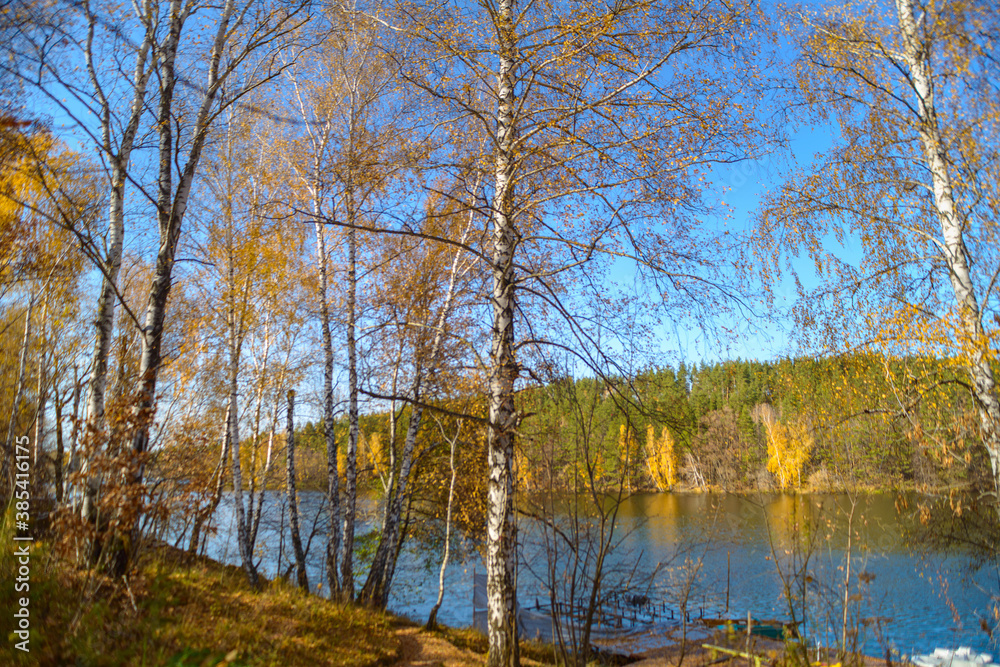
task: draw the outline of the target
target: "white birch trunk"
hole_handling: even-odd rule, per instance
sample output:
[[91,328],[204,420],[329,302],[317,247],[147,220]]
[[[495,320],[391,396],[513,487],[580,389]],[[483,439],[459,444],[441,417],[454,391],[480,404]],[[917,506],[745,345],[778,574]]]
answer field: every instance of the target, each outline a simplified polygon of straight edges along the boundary
[[337,448],[335,432],[333,385],[333,369],[334,363],[328,294],[328,259],[325,240],[325,228],[319,220],[317,209],[316,233],[317,237],[317,266],[319,274],[319,292],[323,355],[323,407],[327,460],[327,499],[329,511],[329,529],[326,559],[327,576],[331,599],[335,599],[339,595],[340,585],[339,570],[337,564],[341,538],[341,520]]
[[[133,76],[133,98],[128,119],[118,149],[113,148],[111,107],[99,82],[93,56],[92,42],[96,20],[90,11],[89,2],[85,6],[88,17],[88,30],[85,49],[85,59],[87,70],[99,102],[101,118],[102,148],[107,155],[112,166],[109,196],[107,255],[102,267],[102,284],[98,297],[95,321],[95,339],[93,348],[86,411],[87,428],[93,438],[104,429],[105,406],[109,356],[114,332],[114,317],[125,232],[124,219],[125,186],[128,179],[128,166],[141,119],[144,112],[147,87],[152,70],[150,54],[154,40],[153,2],[145,0],[140,18],[146,29],[136,55]],[[85,481],[84,496],[81,508],[83,518],[91,522],[95,520],[96,502],[100,481],[89,476],[90,460],[84,459],[81,466],[81,474]]]
[[248,519],[243,500],[243,485],[240,456],[239,427],[237,387],[234,376],[231,369],[229,400],[229,405],[227,430],[232,456],[231,464],[233,473],[235,519],[237,526],[237,540],[243,568],[248,577],[249,582],[252,588],[257,589],[260,585],[259,578],[253,560],[252,549],[249,542],[249,532]]
[[25,315],[25,323],[19,360],[19,368],[18,379],[9,417],[8,427],[4,442],[3,468],[0,477],[0,482],[3,486],[3,493],[2,498],[5,503],[10,499],[13,490],[11,473],[14,456],[13,440],[16,427],[19,405],[23,397],[24,390],[27,359],[31,333],[31,322],[34,303],[34,296],[31,297]]
[[[423,409],[420,405],[413,404],[410,418],[400,459],[400,470],[393,486],[393,494],[387,501],[387,509],[382,534],[368,576],[359,596],[362,604],[377,609],[385,609],[394,573],[402,529],[402,512],[409,489],[408,484],[413,462],[413,453],[421,421]],[[417,367],[411,393],[413,400],[418,403],[421,399],[421,369]]]
[[[265,314],[264,329],[264,344],[263,359],[256,370],[257,382],[256,400],[254,416],[252,470],[254,474],[251,480],[250,491],[250,512],[253,517],[250,529],[250,543],[252,547],[255,545],[267,487],[267,480],[271,463],[273,438],[275,427],[274,420],[271,423],[267,450],[261,478],[260,489],[256,496],[256,505],[254,501],[254,494],[256,487],[257,456],[259,444],[261,415],[267,378],[270,344],[270,310]],[[246,285],[249,289],[249,275]],[[277,389],[275,392],[277,400]]]
[[514,0],[500,0],[496,19],[500,54],[497,76],[498,98],[493,209],[492,298],[493,319],[489,382],[488,503],[486,559],[488,608],[487,617],[488,651],[487,664],[491,667],[514,667],[519,664],[519,656],[515,612],[516,530],[514,508],[514,440],[517,424],[514,402],[514,385],[518,372],[515,356],[513,316],[516,302],[514,269],[515,229],[512,214],[514,189],[513,178],[516,168],[514,127],[516,107],[514,87],[517,46],[514,31]]
[[226,485],[226,465],[229,460],[229,414],[230,406],[227,400],[226,405],[226,419],[222,439],[222,451],[219,455],[219,462],[215,469],[215,487],[209,500],[208,505],[203,508],[195,515],[194,522],[191,528],[191,540],[188,544],[188,553],[196,555],[201,544],[201,531],[205,524],[212,516],[222,500],[222,493]]
[[[962,328],[960,346],[964,351],[973,391],[979,410],[983,441],[991,463],[995,493],[1000,493],[1000,401],[997,396],[995,377],[990,362],[989,340],[982,325],[982,316],[970,270],[970,262],[965,245],[962,218],[956,208],[946,146],[935,107],[933,73],[931,67],[929,45],[922,35],[914,14],[914,0],[895,0],[903,40],[904,56],[910,75],[909,80],[917,99],[918,129],[927,168],[931,174],[934,202],[944,241],[942,255],[948,270]],[[1000,495],[996,508],[1000,514]]]
[[124,222],[125,187],[128,177],[128,167],[141,118],[144,112],[147,86],[152,69],[147,64],[153,40],[152,2],[148,0],[143,5],[143,12],[140,17],[146,29],[136,55],[133,76],[133,98],[120,145],[116,150],[112,144],[112,110],[99,82],[93,56],[92,41],[96,20],[90,13],[87,2],[88,28],[85,55],[87,70],[99,102],[101,117],[102,148],[111,162],[107,241],[108,249],[102,270],[102,284],[98,299],[95,323],[96,335],[92,355],[92,363],[87,410],[87,423],[92,428],[103,429],[108,362],[113,334],[118,275],[120,271],[125,231]]
[[244,506],[239,431],[238,384],[244,325],[242,313],[237,313],[237,291],[235,287],[233,238],[231,229],[228,241],[228,263],[227,274],[228,308],[227,317],[229,364],[229,408],[227,412],[227,429],[232,455],[231,463],[233,475],[235,518],[237,526],[237,540],[243,568],[247,575],[250,585],[255,589],[259,587],[259,579],[253,560],[253,546],[250,540],[250,519],[252,515]]
[[200,545],[203,526],[214,513],[220,503],[224,488],[226,468],[230,452],[230,440],[228,426],[230,417],[229,413],[231,406],[227,401],[227,408],[224,426],[224,432],[220,457],[215,474],[216,482],[213,494],[208,505],[197,513],[193,522],[191,539],[189,543],[188,552],[192,554],[197,554]]
[[287,395],[288,402],[286,432],[286,480],[289,510],[291,537],[296,561],[297,579],[298,585],[305,591],[309,592],[309,586],[306,568],[305,555],[302,544],[299,525],[296,482],[294,427],[294,400],[295,392],[290,390]]
[[[341,568],[341,593],[343,601],[350,602],[354,598],[353,554],[356,514],[357,477],[357,448],[359,433],[358,392],[356,336],[357,247],[357,237],[355,228],[351,227],[347,231],[348,248],[347,345],[348,356],[349,426],[348,446],[345,464],[345,484],[343,542]],[[353,204],[349,203],[348,209],[353,219]]]
[[42,308],[40,320],[41,331],[38,337],[40,343],[39,347],[37,375],[36,380],[36,402],[33,447],[33,470],[39,470],[38,466],[43,450],[43,441],[45,434],[45,419],[48,389],[47,376],[47,363],[45,351],[45,340],[47,336],[46,330],[48,307],[48,291],[43,297]]
[[449,463],[450,467],[450,477],[446,516],[444,547],[441,566],[439,570],[438,593],[436,601],[429,614],[427,622],[425,627],[432,630],[437,628],[436,618],[443,601],[445,586],[445,572],[449,562],[452,520],[455,487],[457,478],[456,455],[457,444],[462,426],[461,419],[458,424],[458,430],[453,438],[449,439],[450,451]]
[[269,429],[267,446],[264,467],[262,475],[263,480],[251,529],[251,544],[255,545],[262,514],[262,508],[266,492],[266,484],[273,458],[273,445],[275,437],[276,423],[272,419]]
[[64,404],[63,398],[57,390],[54,394],[53,399],[55,414],[55,422],[54,426],[56,441],[56,449],[53,469],[56,499],[57,505],[61,505],[64,497],[64,465],[65,447],[64,436],[62,428],[63,420],[63,415],[62,411]]

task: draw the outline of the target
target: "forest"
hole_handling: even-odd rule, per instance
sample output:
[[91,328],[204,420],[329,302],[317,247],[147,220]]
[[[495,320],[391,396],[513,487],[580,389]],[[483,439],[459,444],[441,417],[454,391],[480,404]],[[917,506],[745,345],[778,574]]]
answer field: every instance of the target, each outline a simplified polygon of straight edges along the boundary
[[[342,4],[305,0],[8,1],[0,5],[5,56],[0,63],[0,474],[6,542],[39,539],[63,562],[127,589],[144,556],[165,540],[194,555],[215,531],[220,502],[231,498],[242,573],[251,591],[266,588],[255,552],[265,502],[278,496],[288,515],[289,578],[308,592],[307,551],[324,553],[322,593],[336,608],[386,610],[403,544],[434,532],[446,564],[454,531],[478,545],[488,576],[488,665],[519,665],[516,590],[518,523],[545,493],[584,496],[602,528],[624,498],[635,493],[919,490],[950,511],[924,523],[941,528],[935,540],[963,539],[994,555],[1000,492],[1000,402],[997,386],[1000,177],[1000,10],[990,2],[840,2],[793,7],[746,0],[542,0],[353,0]],[[323,495],[324,535],[302,534],[298,497],[308,491]],[[358,509],[370,500],[379,507],[377,531],[362,533]],[[564,660],[588,664],[586,636]],[[596,600],[602,579],[599,564],[585,581]],[[778,335],[785,340],[765,353],[757,342]],[[731,176],[745,167],[751,186]]]

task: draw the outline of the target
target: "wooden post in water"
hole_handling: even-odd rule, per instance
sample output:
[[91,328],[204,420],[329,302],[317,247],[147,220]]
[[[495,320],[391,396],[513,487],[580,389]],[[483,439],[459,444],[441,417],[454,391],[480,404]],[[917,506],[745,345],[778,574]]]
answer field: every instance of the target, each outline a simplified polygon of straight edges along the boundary
[[727,581],[726,604],[726,615],[728,616],[729,612],[730,592],[730,561],[731,551],[727,549]]

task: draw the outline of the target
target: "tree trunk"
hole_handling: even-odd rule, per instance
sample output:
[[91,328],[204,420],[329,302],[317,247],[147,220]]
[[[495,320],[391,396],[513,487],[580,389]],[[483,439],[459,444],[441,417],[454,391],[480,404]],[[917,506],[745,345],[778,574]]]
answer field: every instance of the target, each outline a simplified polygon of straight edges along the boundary
[[36,386],[36,404],[34,424],[33,463],[33,468],[35,472],[33,476],[34,494],[42,495],[36,486],[42,482],[40,463],[43,453],[43,441],[45,433],[45,419],[48,389],[47,370],[47,362],[45,352],[45,345],[48,304],[48,292],[43,298],[40,322],[41,326],[41,331],[38,337],[40,343],[39,347]]
[[[390,482],[382,533],[374,559],[360,597],[363,603],[373,608],[384,609],[387,604],[397,558],[401,549],[404,532],[400,528],[404,503],[409,506],[409,484],[416,439],[421,424],[423,409],[420,404],[422,399],[422,383],[425,367],[421,362],[420,350],[415,350],[414,375],[410,394],[412,410],[401,456],[399,473]],[[454,304],[457,283],[460,272],[461,249],[456,249],[450,269],[447,292],[433,329],[435,333],[426,356],[430,369],[439,366],[446,325]],[[471,228],[474,218],[470,213],[469,222],[462,235],[463,243]],[[391,438],[394,438],[394,430],[391,426]],[[394,411],[391,419],[396,420]]]
[[152,69],[147,67],[154,34],[151,21],[152,5],[148,0],[144,4],[144,20],[146,31],[136,56],[133,77],[133,98],[126,126],[117,151],[112,144],[111,106],[104,96],[97,75],[93,59],[92,42],[95,19],[90,15],[85,56],[88,72],[100,102],[102,145],[112,165],[109,199],[107,244],[108,254],[102,269],[102,284],[98,299],[95,323],[96,335],[92,355],[92,365],[87,410],[87,422],[94,428],[103,428],[108,362],[113,334],[118,275],[120,271],[125,231],[124,224],[125,187],[128,180],[128,167],[140,121],[144,112],[147,86]]
[[453,504],[455,488],[457,478],[456,455],[457,443],[463,422],[459,421],[458,430],[449,443],[450,447],[450,475],[449,490],[446,514],[444,549],[439,573],[438,592],[436,601],[431,610],[425,628],[432,630],[437,628],[436,618],[443,601],[445,583],[444,585],[445,572],[449,561]]
[[[258,383],[255,410],[253,436],[254,446],[252,464],[256,470],[257,449],[259,445],[260,427],[262,408],[268,371],[268,364],[270,348],[270,310],[265,314],[264,331],[264,352],[262,362],[257,370]],[[264,466],[261,478],[261,485],[255,507],[251,495],[252,520],[250,530],[250,542],[252,546],[256,544],[256,539],[262,514],[262,510],[267,488],[267,480],[272,458],[272,448],[275,434],[278,405],[278,391],[275,390],[275,408],[270,425],[267,449]],[[252,492],[256,484],[251,484]]]
[[[117,151],[112,145],[112,130],[111,105],[105,97],[98,80],[93,57],[92,42],[96,19],[88,13],[88,30],[85,54],[87,70],[100,102],[102,142],[112,167],[109,197],[107,245],[107,256],[102,267],[102,283],[98,298],[94,325],[96,330],[92,356],[86,411],[86,428],[92,439],[105,428],[105,403],[109,357],[114,331],[114,316],[118,290],[117,285],[121,264],[125,232],[124,221],[125,186],[128,180],[128,166],[141,119],[146,107],[145,101],[147,86],[152,70],[147,64],[154,37],[152,26],[152,3],[148,0],[143,5],[146,31],[136,56],[133,77],[133,98],[127,123]],[[85,458],[81,466],[81,475],[85,481],[84,499],[81,505],[81,512],[84,519],[92,523],[96,517],[96,500],[100,481],[89,476],[90,460]]]
[[2,495],[0,495],[5,504],[9,501],[13,490],[11,474],[12,470],[11,465],[14,459],[13,441],[17,422],[19,404],[23,398],[28,351],[31,333],[31,320],[34,303],[34,296],[31,297],[25,315],[25,324],[20,353],[18,379],[13,399],[7,431],[4,442],[4,452],[0,480]]
[[62,413],[63,401],[57,391],[53,398],[55,413],[55,419],[56,451],[53,463],[53,469],[55,489],[56,501],[58,505],[62,504],[64,493],[63,471],[64,469],[63,461],[65,453],[63,432],[62,431]]
[[214,513],[220,503],[224,488],[225,476],[227,462],[230,452],[230,441],[228,428],[231,406],[227,401],[227,408],[225,420],[225,428],[219,462],[217,466],[215,488],[208,506],[197,512],[193,523],[191,539],[189,543],[188,551],[192,554],[197,554],[200,544],[203,526]]
[[[409,489],[408,483],[412,467],[416,438],[420,426],[423,409],[414,403],[412,410],[400,460],[400,470],[393,486],[393,495],[388,499],[385,521],[379,543],[366,582],[359,595],[359,599],[364,605],[377,609],[385,609],[393,577],[402,534],[402,512]],[[414,401],[420,401],[420,381],[421,369],[416,369],[412,394]]]
[[516,301],[513,264],[516,246],[514,221],[512,217],[514,188],[513,179],[516,168],[514,127],[516,106],[514,87],[517,48],[513,24],[514,0],[500,0],[497,17],[500,58],[497,79],[499,103],[497,113],[493,208],[492,297],[493,320],[489,384],[488,481],[488,505],[486,558],[488,611],[488,666],[493,667],[512,667],[519,664],[515,609],[516,530],[514,508],[514,440],[517,423],[514,401],[514,383],[519,371],[515,359],[513,317]]
[[309,589],[306,567],[305,555],[302,545],[299,525],[296,482],[294,428],[294,400],[295,392],[290,390],[287,395],[288,401],[286,435],[286,469],[287,475],[286,480],[289,509],[291,535],[296,563],[298,585],[308,593]]
[[[356,332],[357,248],[357,231],[351,226],[347,231],[348,251],[347,339],[349,394],[349,434],[345,470],[344,528],[341,569],[342,573],[341,596],[346,603],[352,601],[354,595],[353,556],[356,513],[357,478],[357,447],[359,432],[357,365]],[[348,208],[353,219],[353,204],[349,203]]]
[[[177,80],[175,66],[182,28],[194,9],[178,0],[171,0],[169,29],[165,43],[158,49],[159,63],[160,97],[157,114],[157,129],[159,137],[157,216],[160,244],[142,330],[142,349],[139,371],[140,392],[137,408],[143,419],[133,441],[133,452],[140,454],[146,451],[149,441],[149,426],[154,408],[156,381],[160,363],[164,320],[177,246],[193,183],[213,115],[212,110],[221,85],[220,66],[235,11],[234,0],[226,0],[219,16],[209,58],[207,82],[198,108],[186,161],[180,172],[175,191],[173,184],[173,168],[178,159],[173,129],[175,123],[173,97]],[[142,483],[141,469],[136,481]]]
[[[227,432],[232,454],[232,460],[231,464],[233,473],[235,518],[237,526],[237,535],[238,545],[243,567],[252,588],[257,589],[260,585],[259,578],[253,560],[252,546],[250,544],[248,519],[243,502],[243,485],[240,456],[238,399],[237,392],[237,376],[238,366],[233,355],[230,362],[229,395],[229,403]],[[231,346],[235,346],[234,337],[231,332]]]
[[[327,463],[327,498],[329,510],[329,529],[326,559],[327,576],[331,599],[336,599],[340,590],[337,561],[341,538],[341,521],[337,451],[335,432],[333,385],[333,368],[334,364],[328,295],[328,260],[326,248],[324,226],[320,223],[317,209],[316,231],[317,235],[317,260],[319,275],[319,294],[323,352],[324,431],[326,443]],[[318,206],[314,200],[314,206]]]
[[275,409],[269,430],[267,447],[264,467],[262,475],[263,481],[254,516],[251,529],[251,544],[255,544],[262,515],[262,508],[265,496],[267,480],[272,462],[273,447],[276,428],[277,412],[278,408],[275,405]]
[[[966,364],[979,412],[983,439],[991,464],[995,493],[1000,493],[1000,401],[997,396],[995,376],[990,361],[989,340],[982,323],[982,316],[971,275],[969,259],[964,241],[963,220],[955,205],[946,144],[942,136],[934,99],[934,81],[929,48],[922,36],[914,15],[913,0],[895,0],[903,39],[904,57],[909,68],[910,83],[917,97],[918,130],[926,164],[931,176],[934,201],[944,241],[943,258],[947,266],[961,324],[961,337],[958,347],[965,350]],[[1000,500],[996,508],[1000,514]]]

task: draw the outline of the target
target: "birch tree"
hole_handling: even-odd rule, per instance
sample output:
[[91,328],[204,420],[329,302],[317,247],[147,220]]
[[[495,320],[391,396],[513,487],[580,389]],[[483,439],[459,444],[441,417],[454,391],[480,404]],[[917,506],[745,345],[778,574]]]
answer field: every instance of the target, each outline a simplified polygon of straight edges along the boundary
[[[354,596],[353,558],[357,487],[357,458],[359,431],[358,328],[361,308],[358,300],[360,229],[367,226],[374,211],[384,209],[388,191],[410,165],[411,140],[406,139],[407,108],[393,89],[396,83],[394,58],[405,57],[402,52],[387,53],[386,30],[354,4],[329,10],[329,25],[316,52],[287,74],[294,92],[295,115],[301,119],[304,132],[293,141],[291,162],[309,202],[304,206],[292,205],[313,219],[316,233],[316,265],[319,278],[319,311],[324,357],[324,422],[328,441],[329,475],[328,493],[331,510],[331,533],[327,567],[333,590],[349,602]],[[348,438],[346,446],[343,499],[340,495],[336,443],[334,437],[333,375],[334,365],[331,301],[330,284],[332,276],[331,247],[337,240],[329,221],[343,226],[344,306],[343,323],[347,357]]]
[[[293,330],[281,336],[272,329],[279,326],[291,328],[297,323],[296,307],[287,296],[299,294],[295,277],[301,250],[298,230],[278,223],[268,210],[276,181],[267,176],[276,164],[271,123],[257,122],[248,112],[230,107],[207,162],[211,172],[204,178],[206,220],[198,234],[206,239],[196,253],[205,268],[193,276],[203,288],[207,327],[226,362],[226,423],[223,450],[230,451],[239,546],[243,565],[252,584],[257,586],[253,552],[273,454],[282,385],[288,382],[291,345],[284,345],[285,360],[281,360],[278,337],[296,338]],[[262,418],[270,423],[265,452],[260,455]],[[239,439],[241,421],[251,437]],[[249,345],[258,348],[249,365]],[[245,389],[253,388],[252,398],[247,399]],[[241,454],[243,447],[251,448],[247,455]]]
[[[146,107],[147,84],[154,67],[152,54],[157,4],[151,0],[130,5],[123,22],[135,21],[137,41],[122,48],[120,25],[109,19],[111,7],[101,2],[86,2],[70,7],[48,7],[27,12],[30,21],[18,27],[13,58],[6,64],[5,72],[44,105],[53,106],[71,119],[102,169],[108,206],[107,234],[95,236],[90,230],[74,228],[83,250],[100,274],[101,284],[97,300],[86,409],[87,427],[94,432],[103,430],[109,354],[114,333],[115,310],[125,234],[125,201],[130,162]],[[89,481],[82,506],[85,516],[93,517],[97,480]],[[65,67],[68,52],[80,58],[84,67]],[[121,72],[132,72],[123,87]],[[81,107],[89,113],[80,114]]]
[[[82,3],[85,20],[83,54],[93,98],[91,106],[99,120],[99,155],[107,170],[108,196],[109,201],[106,252],[101,254],[99,267],[102,282],[96,307],[95,340],[92,355],[86,414],[88,428],[98,431],[103,428],[109,355],[113,336],[115,312],[125,233],[125,199],[131,158],[140,125],[146,110],[148,82],[154,69],[152,49],[156,25],[155,6],[153,0],[147,0],[140,5],[135,3],[131,9],[141,32],[141,38],[134,51],[131,86],[131,98],[124,116],[124,126],[119,137],[119,109],[110,91],[116,88],[117,81],[107,79],[105,71],[99,60],[107,56],[107,52],[95,46],[96,32],[104,30],[95,3]],[[86,497],[92,502],[95,489],[91,484]],[[90,509],[85,507],[84,512],[89,515]]]
[[309,587],[305,558],[299,526],[296,482],[294,424],[294,391],[289,389],[287,397],[286,452],[286,483],[289,508],[290,527],[296,565],[298,585],[307,592]]
[[[161,21],[168,29],[154,45],[159,86],[156,110],[156,130],[159,138],[156,207],[160,244],[142,326],[142,350],[139,369],[140,387],[137,412],[151,413],[155,404],[155,391],[166,308],[184,218],[203,149],[212,125],[221,112],[277,74],[278,66],[274,57],[284,38],[302,22],[298,7],[280,8],[258,3],[239,4],[233,0],[228,0],[203,28],[211,44],[203,74],[206,82],[194,101],[194,122],[189,126],[181,125],[181,136],[175,136],[175,89],[181,77],[179,57],[195,57],[182,48],[183,29],[199,7],[192,1],[172,0]],[[150,432],[148,425],[139,429],[133,441],[133,451],[138,454],[146,452]],[[195,32],[191,39],[202,37]]]
[[[393,314],[392,320],[402,349],[406,349],[411,355],[404,373],[408,378],[409,389],[402,397],[410,408],[402,449],[393,468],[386,496],[386,506],[380,539],[368,576],[359,596],[363,604],[382,609],[386,607],[403,536],[403,516],[411,498],[416,445],[425,410],[442,386],[448,364],[463,357],[454,353],[457,326],[456,312],[469,306],[470,274],[478,264],[463,252],[462,247],[472,242],[476,217],[474,211],[457,211],[453,195],[439,198],[441,211],[429,204],[428,223],[422,227],[430,236],[455,238],[458,245],[454,247],[439,243],[425,244],[408,238],[388,245],[392,273],[382,281],[380,300]],[[482,178],[472,174],[473,184],[455,189],[477,195]],[[394,385],[399,371],[398,366],[393,371]],[[445,227],[457,228],[449,232],[444,231]]]
[[[996,253],[998,208],[996,182],[1000,159],[995,88],[996,64],[987,35],[997,27],[998,11],[987,4],[898,1],[868,6],[845,6],[822,17],[802,12],[799,33],[798,86],[810,111],[841,125],[843,137],[814,168],[795,175],[772,197],[763,214],[761,228],[774,246],[809,254],[824,279],[813,302],[820,308],[799,308],[800,317],[825,343],[840,345],[860,337],[893,354],[917,352],[952,357],[965,369],[967,387],[978,408],[982,442],[991,463],[994,494],[1000,481],[1000,411],[994,369],[996,283],[1000,262]],[[836,256],[822,241],[828,234],[862,251],[856,263]]]
[[[126,222],[125,196],[135,191],[137,207],[155,208],[159,244],[153,279],[145,299],[145,313],[130,309],[132,325],[142,334],[138,399],[133,413],[138,424],[131,446],[138,459],[149,449],[151,420],[156,400],[156,378],[163,360],[162,343],[166,312],[183,222],[204,145],[218,113],[275,76],[274,51],[307,16],[302,4],[230,1],[210,6],[195,0],[142,0],[122,12],[119,6],[95,1],[50,8],[43,24],[24,31],[16,58],[7,71],[29,85],[45,107],[69,117],[80,143],[92,146],[105,171],[109,204],[107,243],[89,229],[72,228],[101,276],[88,418],[95,429],[100,425],[106,387],[107,365],[115,307]],[[137,152],[137,136],[148,129],[159,139],[155,156]],[[84,513],[89,515],[99,480],[88,480]],[[142,483],[141,464],[131,481]],[[130,168],[130,164],[142,160],[143,169]]]
[[[402,75],[421,91],[439,113],[474,125],[476,133],[489,139],[486,152],[475,157],[490,169],[490,205],[484,209],[493,238],[482,260],[492,275],[489,368],[489,511],[487,539],[489,665],[514,665],[518,660],[514,615],[515,527],[514,443],[521,418],[515,403],[515,386],[528,372],[526,355],[545,345],[561,346],[603,371],[614,364],[581,316],[587,307],[600,307],[602,295],[571,293],[573,285],[590,286],[611,257],[628,258],[646,269],[658,305],[683,305],[694,316],[715,295],[734,296],[733,281],[712,272],[733,265],[733,258],[710,260],[706,235],[693,214],[702,206],[698,166],[740,158],[762,128],[750,120],[754,77],[736,44],[755,19],[750,6],[708,2],[691,5],[668,3],[517,2],[504,0],[494,3],[452,3],[403,9],[400,20],[425,48],[426,58],[409,58]],[[514,325],[522,312],[525,333],[517,338]]]
[[[29,125],[22,128],[7,127],[0,137],[0,236],[4,245],[0,255],[0,296],[16,295],[27,304],[26,310],[4,306],[4,329],[15,327],[23,331],[14,355],[17,381],[8,389],[9,419],[4,428],[3,472],[0,476],[0,498],[8,492],[8,467],[13,461],[12,439],[16,431],[25,427],[22,411],[29,395],[33,406],[35,464],[40,465],[45,429],[46,404],[52,385],[59,380],[59,366],[75,353],[72,337],[68,333],[59,345],[53,338],[67,318],[73,319],[72,307],[81,270],[81,256],[76,252],[66,227],[85,226],[93,219],[96,198],[91,179],[86,176],[79,156],[67,150],[47,133]],[[16,313],[17,325],[7,319]],[[28,388],[34,375],[34,392]]]

